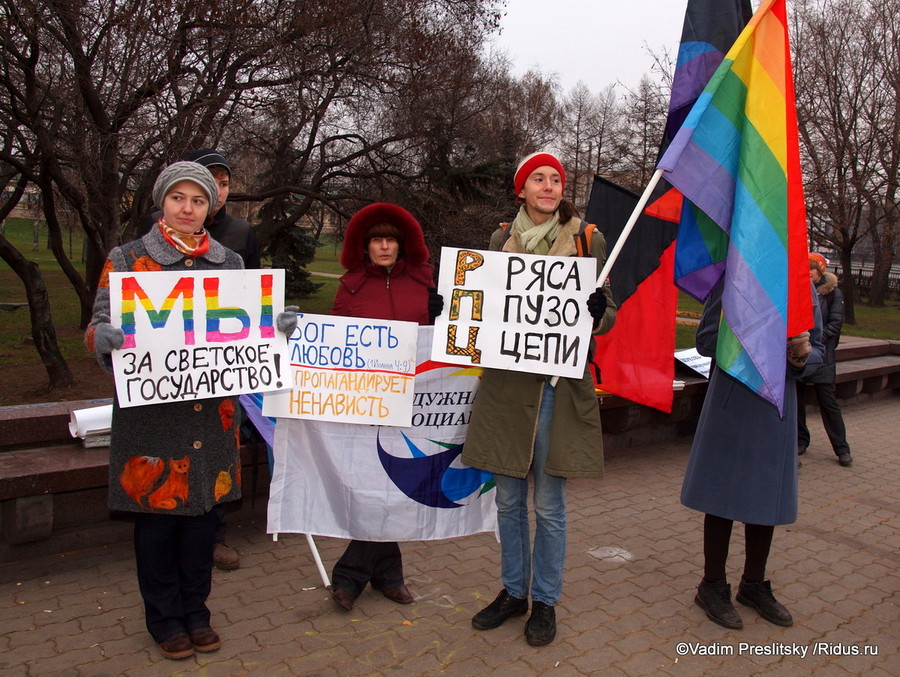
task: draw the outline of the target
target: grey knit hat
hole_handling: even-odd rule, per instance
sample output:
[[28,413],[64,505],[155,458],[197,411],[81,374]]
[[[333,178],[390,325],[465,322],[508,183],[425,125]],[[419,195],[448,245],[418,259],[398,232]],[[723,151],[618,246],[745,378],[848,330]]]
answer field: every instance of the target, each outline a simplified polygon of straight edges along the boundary
[[185,180],[195,183],[205,192],[210,202],[210,211],[218,203],[218,188],[214,177],[206,167],[195,162],[189,161],[179,161],[168,166],[159,174],[152,191],[153,202],[157,207],[162,208],[164,199],[167,194],[174,185]]

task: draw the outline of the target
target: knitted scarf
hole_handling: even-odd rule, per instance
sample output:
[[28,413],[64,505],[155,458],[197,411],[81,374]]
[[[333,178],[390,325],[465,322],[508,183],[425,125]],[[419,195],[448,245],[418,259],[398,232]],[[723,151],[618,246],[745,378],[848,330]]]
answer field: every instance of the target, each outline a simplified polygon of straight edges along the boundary
[[192,234],[185,234],[178,231],[166,224],[164,220],[160,218],[159,226],[164,237],[168,242],[180,252],[186,256],[192,258],[197,258],[208,252],[209,248],[209,236],[207,232],[204,228],[197,232]]
[[554,213],[547,221],[540,225],[535,225],[527,213],[523,204],[514,220],[512,227],[519,237],[525,251],[530,254],[546,255],[549,251],[559,232],[560,227],[558,214]]

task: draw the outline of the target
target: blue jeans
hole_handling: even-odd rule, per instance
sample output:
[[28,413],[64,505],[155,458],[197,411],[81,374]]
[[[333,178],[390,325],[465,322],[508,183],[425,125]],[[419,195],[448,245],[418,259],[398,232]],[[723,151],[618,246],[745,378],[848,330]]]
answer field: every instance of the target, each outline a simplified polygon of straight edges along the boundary
[[534,482],[534,508],[536,519],[535,539],[533,553],[530,546],[528,510],[528,480],[494,474],[497,490],[496,499],[501,550],[502,581],[507,592],[514,597],[524,599],[529,596],[529,584],[532,600],[555,606],[561,595],[566,543],[565,479],[543,473],[549,449],[550,429],[553,416],[555,390],[546,382],[538,415],[532,467]]

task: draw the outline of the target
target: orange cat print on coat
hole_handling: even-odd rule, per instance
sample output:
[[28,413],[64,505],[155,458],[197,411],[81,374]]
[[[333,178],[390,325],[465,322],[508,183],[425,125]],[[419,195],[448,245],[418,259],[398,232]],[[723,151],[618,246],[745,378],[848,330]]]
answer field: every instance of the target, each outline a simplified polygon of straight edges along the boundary
[[146,507],[142,499],[146,498],[150,509],[170,510],[176,508],[180,499],[182,505],[188,505],[188,473],[190,466],[190,457],[168,460],[169,473],[164,482],[154,490],[156,484],[166,468],[166,463],[162,458],[143,456],[135,456],[126,462],[119,479],[120,484],[127,495],[141,507]]
[[161,271],[163,266],[148,256],[135,257],[133,249],[131,252],[134,262],[131,269],[136,272],[157,271]]
[[107,260],[104,265],[101,274],[98,284],[99,287],[104,288],[109,288],[109,273],[113,271],[113,265],[111,261]]
[[127,495],[135,501],[139,506],[144,507],[142,500],[152,489],[156,481],[162,474],[165,468],[163,460],[157,457],[136,456],[129,459],[125,464],[119,479],[120,484]]
[[188,503],[188,473],[190,466],[190,459],[188,455],[181,459],[169,459],[170,473],[164,484],[153,492],[148,499],[150,507],[156,509],[171,510],[177,507],[179,498],[185,507]]

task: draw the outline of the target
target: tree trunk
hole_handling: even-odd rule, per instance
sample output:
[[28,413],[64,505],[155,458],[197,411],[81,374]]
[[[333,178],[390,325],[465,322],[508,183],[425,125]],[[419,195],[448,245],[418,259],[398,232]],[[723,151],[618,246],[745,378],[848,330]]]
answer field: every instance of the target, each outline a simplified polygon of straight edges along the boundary
[[852,274],[851,263],[851,249],[849,249],[840,252],[842,277],[840,284],[844,297],[844,324],[856,325],[855,314],[855,303],[857,296],[855,281]]
[[93,308],[93,294],[89,292],[86,283],[80,273],[72,264],[70,259],[65,252],[61,230],[51,186],[42,186],[43,209],[48,230],[48,237],[50,248],[62,270],[72,286],[78,297],[80,305],[80,328],[85,329],[90,321]]
[[32,336],[37,350],[46,369],[51,387],[70,387],[75,384],[75,380],[59,348],[50,310],[49,298],[39,266],[35,263],[25,259],[4,237],[0,237],[0,256],[16,273],[24,285],[28,302],[32,327]]
[[870,305],[874,307],[884,307],[889,289],[889,278],[894,258],[894,229],[892,223],[885,223],[882,227],[874,261],[872,281],[871,282]]

